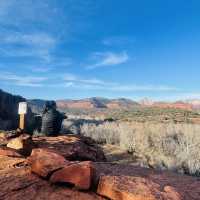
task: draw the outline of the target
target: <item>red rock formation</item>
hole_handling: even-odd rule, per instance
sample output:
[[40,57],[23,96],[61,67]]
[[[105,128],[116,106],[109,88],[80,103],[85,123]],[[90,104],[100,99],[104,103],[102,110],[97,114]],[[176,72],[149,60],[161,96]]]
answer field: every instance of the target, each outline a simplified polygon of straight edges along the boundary
[[[70,150],[67,146],[70,146],[80,140],[80,138],[72,137],[65,138],[65,142],[68,141],[68,145],[63,142],[63,138],[61,139],[60,137],[48,140],[44,138],[45,142],[41,143],[48,148],[46,149],[34,149],[31,155],[28,159],[12,157],[17,155],[9,153],[10,157],[6,155],[0,155],[0,199],[3,200],[39,200],[44,199],[55,200],[104,200],[104,198],[99,196],[92,191],[84,192],[80,192],[76,190],[68,188],[67,186],[61,187],[55,184],[50,183],[50,181],[39,178],[42,176],[48,179],[51,173],[56,173],[56,169],[57,170],[69,164],[73,164],[73,168],[71,172],[73,171],[73,174],[67,174],[75,176],[73,180],[71,178],[71,183],[73,183],[81,189],[86,189],[90,187],[92,174],[90,170],[91,170],[91,162],[86,162],[80,163],[79,161],[75,162],[76,161],[71,162],[66,160],[62,155],[55,153],[55,141],[58,140],[57,147],[59,150],[59,144],[61,144],[62,150],[60,151],[64,152],[64,145],[66,147],[66,151]],[[90,146],[92,153],[94,153],[95,145],[92,148],[91,141],[85,138],[84,145],[86,146]],[[34,141],[39,141],[40,145],[42,138]],[[77,154],[76,149],[73,152],[73,154]],[[65,179],[68,175],[64,173]],[[77,181],[80,180],[80,176],[82,179],[82,181]],[[5,148],[9,151],[11,149]],[[53,141],[54,145],[51,145]],[[68,152],[67,155],[71,153]],[[91,158],[95,159],[93,156]]]
[[156,102],[151,106],[162,108],[169,108],[180,109],[187,110],[191,111],[193,108],[193,106],[191,104],[182,102],[169,103],[165,102]]
[[[159,171],[128,165],[124,165],[102,162],[96,162],[66,161],[62,155],[64,150],[64,146],[68,147],[67,143],[61,144],[65,141],[68,141],[70,145],[78,140],[86,140],[83,143],[90,146],[90,150],[94,153],[90,145],[91,140],[69,136],[69,138],[55,137],[54,139],[50,138],[49,140],[44,137],[33,141],[41,145],[42,138],[47,149],[34,149],[31,156],[27,159],[23,158],[9,157],[4,155],[0,156],[0,199],[5,200],[38,200],[42,199],[59,200],[95,200],[93,199],[102,200],[108,198],[112,200],[200,200],[200,178],[183,175],[179,175],[171,172],[163,171]],[[77,187],[75,188],[70,187],[66,184],[59,185],[58,182],[71,183]],[[59,151],[59,147],[58,143],[63,145],[60,154],[55,153],[55,150]],[[90,189],[90,191],[85,192],[77,191],[76,189]],[[55,140],[62,141],[57,143],[57,149],[55,148]],[[45,180],[40,177],[41,176],[45,177]],[[70,149],[66,148],[67,152]]]
[[33,149],[33,150],[30,157],[28,157],[28,161],[31,167],[31,171],[43,177],[46,177],[52,172],[63,167],[63,166],[67,165],[67,162],[64,157],[54,152],[47,149]]
[[33,140],[35,144],[37,144],[38,149],[39,148],[47,148],[53,150],[58,153],[65,157],[66,159],[71,160],[82,160],[101,161],[105,161],[105,157],[103,151],[96,145],[94,141],[88,138],[79,136],[69,135],[68,136],[48,137],[33,137]]
[[79,189],[84,190],[88,190],[91,186],[92,176],[93,178],[94,172],[94,168],[92,164],[92,162],[84,161],[86,162],[82,162],[76,163],[66,166],[63,168],[57,171],[51,176],[50,181],[53,183],[60,183],[64,182],[73,184],[74,185]]
[[[55,185],[53,185],[47,181],[40,178],[36,175],[32,174],[31,173],[30,169],[28,167],[14,168],[14,167],[7,170],[0,170],[0,199],[3,200],[43,200],[41,199],[48,200],[100,200],[104,200],[104,198],[97,195],[93,192],[82,192],[71,189],[66,187],[62,187]],[[0,162],[2,161],[0,158]]]
[[200,187],[199,178],[189,177],[191,176],[180,175],[164,171],[163,172],[139,167],[135,167],[130,165],[122,165],[101,163],[95,165],[99,178],[99,182],[97,192],[99,194],[114,200],[170,200],[200,200]]

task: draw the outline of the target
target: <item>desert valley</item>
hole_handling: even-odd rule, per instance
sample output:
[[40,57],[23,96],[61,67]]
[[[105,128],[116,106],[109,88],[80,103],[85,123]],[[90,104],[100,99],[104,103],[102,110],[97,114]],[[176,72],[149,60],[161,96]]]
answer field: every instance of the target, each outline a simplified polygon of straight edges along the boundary
[[[102,199],[106,198],[115,200],[138,199],[167,199],[174,200],[189,199],[199,199],[199,181],[200,167],[199,163],[200,125],[200,117],[197,100],[171,103],[146,101],[137,102],[126,99],[115,99],[95,98],[80,100],[60,100],[56,102],[59,109],[67,117],[63,122],[61,131],[57,137],[43,137],[38,131],[35,124],[42,112],[45,102],[44,100],[27,100],[22,97],[12,95],[1,90],[0,95],[0,127],[1,131],[0,138],[0,170],[1,178],[0,182],[1,188],[0,199],[22,199],[29,198],[29,192],[33,195],[32,199],[56,199]],[[28,113],[26,117],[26,130],[23,134],[17,131],[19,117],[17,111],[18,103],[22,101],[28,101]],[[70,173],[74,174],[73,178]]]

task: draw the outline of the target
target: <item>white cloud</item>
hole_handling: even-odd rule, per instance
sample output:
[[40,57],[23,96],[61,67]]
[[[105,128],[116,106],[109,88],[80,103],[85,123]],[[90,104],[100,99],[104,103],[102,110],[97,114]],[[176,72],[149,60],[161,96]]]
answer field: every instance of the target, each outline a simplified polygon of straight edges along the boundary
[[123,84],[115,82],[111,82],[95,78],[85,78],[74,74],[70,74],[70,73],[62,75],[63,74],[55,74],[51,76],[37,76],[33,75],[31,76],[27,76],[17,75],[12,73],[6,72],[1,72],[0,77],[0,81],[7,84],[22,86],[37,87],[49,87],[47,88],[53,87],[57,87],[73,88],[78,90],[82,89],[89,90],[103,91],[118,92],[180,92],[180,90],[176,88],[167,86],[157,85],[143,85],[127,84]]
[[50,47],[54,46],[56,42],[55,38],[51,37],[49,34],[40,32],[32,34],[24,34],[17,32],[13,33],[15,34],[1,34],[0,41],[1,43],[12,44],[22,44],[32,46],[48,47]]
[[[85,19],[92,14],[96,7],[96,3],[90,0],[79,0],[75,1],[69,0],[63,2],[51,0],[0,0],[0,60],[3,56],[2,63],[4,58],[16,59],[18,62],[28,63],[33,61],[37,65],[41,62],[45,62],[42,64],[54,65],[53,68],[60,66],[64,67],[69,65],[70,59],[67,60],[67,53],[66,48],[63,48],[67,42],[76,40],[74,34],[84,30],[88,27],[88,23]],[[62,40],[62,46],[58,46],[60,45]],[[23,58],[23,62],[21,62]]]
[[161,92],[166,91],[164,92],[169,91],[175,91],[178,89],[176,88],[167,86],[153,85],[130,85],[132,84],[128,85],[124,85],[118,84],[118,85],[111,87],[110,90],[115,91],[121,91],[125,92],[126,90],[126,92],[137,91],[154,91]]
[[105,82],[101,80],[95,78],[87,79],[83,78],[73,74],[67,73],[66,75],[65,73],[63,80],[66,81],[70,81],[70,83],[74,82],[75,83],[83,84],[83,85],[87,84],[96,85],[105,85]]
[[118,92],[148,92],[146,91],[153,92],[164,92],[175,91],[179,91],[177,88],[173,87],[158,85],[141,85],[127,84],[129,85],[123,84],[125,85],[115,82],[109,82],[102,80],[94,78],[86,79],[82,77],[77,76],[73,74],[65,74],[63,80],[66,81],[65,86],[74,88],[79,89],[101,90],[107,91]]
[[0,51],[2,56],[11,57],[33,57],[41,59],[47,61],[47,62],[52,60],[51,52],[55,47],[57,43],[57,39],[53,37],[46,33],[42,33],[40,32],[32,34],[25,34],[17,32],[3,32],[1,33],[0,34]]
[[48,79],[47,77],[31,76],[21,76],[10,73],[8,73],[4,72],[6,73],[1,73],[0,76],[0,81],[2,81],[8,84],[22,86],[36,87],[40,87],[44,85],[42,83]]
[[87,67],[87,69],[92,69],[100,67],[108,66],[112,66],[122,64],[127,62],[129,58],[128,54],[124,51],[119,53],[107,52],[102,52],[104,53],[100,52],[94,53],[92,56],[95,61],[95,63]]

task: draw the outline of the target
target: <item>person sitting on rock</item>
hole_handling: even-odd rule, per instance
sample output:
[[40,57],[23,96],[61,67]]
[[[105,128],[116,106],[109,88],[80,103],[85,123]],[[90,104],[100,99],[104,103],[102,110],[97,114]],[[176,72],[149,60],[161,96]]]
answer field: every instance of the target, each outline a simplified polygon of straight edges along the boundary
[[44,108],[42,115],[42,123],[41,132],[43,135],[50,136],[54,136],[58,135],[61,129],[62,122],[64,118],[65,118],[63,114],[56,110],[56,105],[55,101],[47,101]]

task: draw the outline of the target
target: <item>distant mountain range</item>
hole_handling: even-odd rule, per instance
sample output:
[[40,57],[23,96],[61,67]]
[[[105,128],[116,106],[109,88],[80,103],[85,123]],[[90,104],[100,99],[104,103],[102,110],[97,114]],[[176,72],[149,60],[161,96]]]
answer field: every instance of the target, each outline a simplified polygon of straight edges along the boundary
[[111,109],[130,108],[135,106],[139,106],[139,103],[136,102],[128,99],[123,98],[115,99],[109,99],[98,97],[92,97],[94,98],[90,98],[78,100],[58,100],[57,103],[58,108],[63,109],[99,109],[97,108]]
[[[68,110],[74,111],[78,113],[81,111],[91,110],[96,112],[95,108],[99,111],[103,111],[101,109],[107,110],[108,111],[114,109],[124,109],[128,110],[134,108],[158,107],[159,108],[172,108],[192,111],[200,111],[200,100],[196,99],[180,101],[172,102],[157,102],[150,100],[146,98],[138,102],[128,99],[124,98],[114,99],[110,99],[98,97],[92,97],[94,98],[89,98],[77,100],[60,100],[56,101],[58,109],[64,112]],[[29,106],[29,111],[27,115],[26,114],[26,119],[28,119],[26,124],[31,126],[31,120],[33,116],[32,112],[40,115],[44,107],[46,101],[38,99],[28,100],[20,96],[13,95],[6,92],[0,90],[0,129],[7,130],[14,129],[18,127],[18,121],[19,117],[18,112],[18,103],[22,101],[27,101]]]
[[95,98],[90,98],[78,100],[58,100],[57,103],[58,108],[63,109],[68,109],[72,108],[77,109],[92,109],[96,108],[115,109],[127,109],[135,107],[154,107],[167,108],[171,108],[189,110],[195,110],[200,109],[200,100],[196,99],[179,101],[174,102],[154,101],[151,100],[146,98],[138,102],[128,99],[124,98],[114,99],[109,99],[97,97],[93,97]]
[[[138,107],[152,107],[169,108],[173,108],[189,110],[200,110],[200,100],[198,99],[186,100],[182,101],[170,102],[164,102],[153,101],[147,98],[144,99],[138,102],[128,99],[124,98],[112,99],[97,97],[91,97],[93,98],[88,98],[77,100],[72,100],[68,99],[64,100],[57,100],[56,102],[59,109],[64,111],[68,109],[128,109]],[[13,106],[15,107],[15,111],[14,112],[16,116],[16,108],[19,101],[25,101],[25,99],[21,97],[12,95],[1,90],[0,91],[0,118],[6,117],[11,111],[8,110],[14,110]],[[44,105],[46,101],[44,100],[38,99],[35,99],[31,100],[27,100],[28,103],[34,113],[41,113],[43,109]]]
[[[197,99],[180,101],[172,102],[157,101],[153,101],[149,99],[146,98],[138,102],[128,99],[124,98],[114,99],[110,99],[98,97],[92,97],[94,98],[89,98],[77,100],[68,100],[70,99],[62,100],[57,100],[56,102],[59,109],[65,111],[63,110],[72,109],[128,109],[138,107],[149,107],[170,108],[179,109],[190,110],[199,110],[200,108],[200,100]],[[28,100],[29,103],[34,113],[35,112],[41,112],[44,106],[45,102],[44,100]]]

